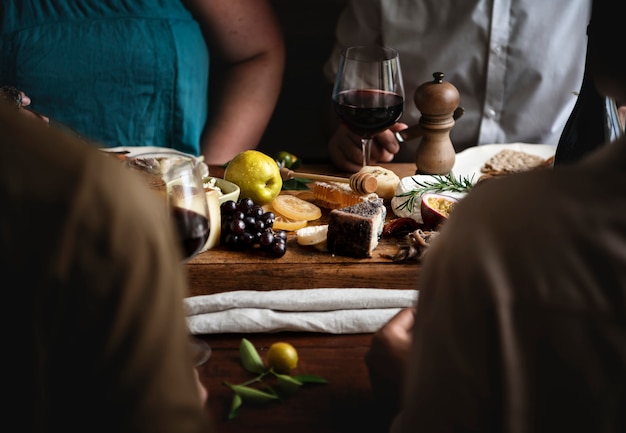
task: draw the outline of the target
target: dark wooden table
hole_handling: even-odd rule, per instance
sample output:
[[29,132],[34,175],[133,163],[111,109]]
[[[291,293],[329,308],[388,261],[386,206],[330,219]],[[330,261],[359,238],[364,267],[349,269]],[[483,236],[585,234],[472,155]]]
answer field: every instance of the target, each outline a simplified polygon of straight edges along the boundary
[[[386,430],[386,421],[376,406],[370,387],[364,356],[370,344],[371,334],[339,335],[283,332],[272,334],[263,333],[204,335],[200,337],[209,343],[213,350],[210,360],[199,368],[201,379],[210,391],[207,409],[219,432],[299,432],[380,432]],[[365,287],[415,289],[420,265],[414,263],[396,263],[380,255],[396,251],[397,241],[382,239],[372,259],[360,259],[339,257],[298,247],[294,233],[289,235],[287,254],[281,258],[275,259],[238,252],[229,252],[220,246],[197,256],[185,265],[189,278],[191,296],[246,289],[259,290],[302,289],[321,287]],[[273,342],[284,341],[291,343],[299,352],[299,364],[293,374],[312,374],[329,380],[328,384],[308,384],[284,401],[259,408],[244,405],[235,419],[226,419],[234,393],[222,382],[241,383],[254,377],[241,366],[239,355],[239,344],[244,337],[252,342],[262,357]],[[412,175],[416,166],[412,164],[390,164],[384,166],[393,170],[401,177]],[[336,174],[326,167],[309,167],[302,171]],[[211,173],[219,177],[219,170],[212,168]],[[395,216],[389,211],[388,219]]]
[[[261,433],[296,432],[300,433],[315,432],[384,432],[386,423],[383,416],[377,409],[371,391],[364,359],[371,338],[371,334],[340,335],[294,333],[273,334],[238,334],[202,336],[212,347],[213,354],[207,363],[198,368],[202,382],[208,387],[209,393],[207,408],[219,432],[250,432]],[[328,380],[329,384],[307,384],[284,401],[272,403],[264,407],[249,406],[244,403],[236,418],[228,420],[227,416],[234,393],[223,382],[238,384],[255,377],[243,369],[239,360],[239,343],[243,337],[251,341],[263,357],[271,344],[277,341],[287,341],[297,348],[300,360],[294,374],[310,374],[320,376]]]

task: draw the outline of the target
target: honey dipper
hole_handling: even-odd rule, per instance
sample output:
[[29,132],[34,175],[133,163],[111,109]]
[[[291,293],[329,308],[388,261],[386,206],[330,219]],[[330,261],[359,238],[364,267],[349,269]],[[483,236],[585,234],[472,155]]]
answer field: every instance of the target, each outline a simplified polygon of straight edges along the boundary
[[366,173],[358,172],[350,176],[349,178],[319,174],[296,172],[285,167],[280,169],[281,177],[284,180],[288,180],[297,177],[330,182],[334,182],[349,183],[351,190],[358,194],[367,194],[376,192],[378,186],[378,182],[375,176],[370,173]]

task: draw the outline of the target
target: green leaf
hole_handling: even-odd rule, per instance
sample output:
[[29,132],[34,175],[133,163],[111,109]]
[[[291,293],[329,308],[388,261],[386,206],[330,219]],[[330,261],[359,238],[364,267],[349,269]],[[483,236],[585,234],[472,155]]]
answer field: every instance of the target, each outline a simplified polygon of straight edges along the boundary
[[274,372],[273,373],[277,379],[277,385],[281,392],[285,394],[292,394],[299,390],[303,383],[295,379],[291,376],[283,374],[279,374]]
[[250,387],[242,385],[234,385],[228,384],[229,387],[244,400],[254,403],[261,404],[267,403],[279,399],[277,395],[263,391]]
[[244,338],[243,338],[240,344],[240,358],[243,365],[246,370],[252,373],[262,373],[265,369],[263,362],[256,349],[250,341]]
[[405,209],[411,211],[417,198],[428,192],[469,192],[474,185],[473,177],[463,176],[456,178],[452,171],[447,175],[431,175],[431,181],[424,180],[420,181],[413,177],[411,178],[416,186],[413,189],[394,196],[398,198],[407,198],[407,200],[397,206],[396,209],[401,210]]
[[285,180],[284,179],[282,189],[285,190],[310,190],[308,184],[312,182],[310,179],[296,178]]
[[328,382],[327,380],[321,377],[313,375],[295,375],[297,376],[292,376],[292,378],[303,384],[306,383],[312,383],[327,384]]
[[238,413],[238,409],[242,406],[243,401],[240,395],[236,393],[235,392],[231,405],[230,410],[228,414],[228,419],[234,419]]
[[288,382],[298,386],[302,385],[302,382],[291,376],[290,375],[277,373],[272,370],[272,372],[277,378],[280,381]]

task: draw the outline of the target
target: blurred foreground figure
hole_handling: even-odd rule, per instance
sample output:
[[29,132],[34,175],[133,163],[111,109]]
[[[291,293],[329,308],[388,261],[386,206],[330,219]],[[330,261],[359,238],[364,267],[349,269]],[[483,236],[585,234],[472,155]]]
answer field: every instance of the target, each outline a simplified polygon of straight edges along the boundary
[[[611,433],[626,432],[626,228],[626,136],[605,145],[578,163],[488,181],[476,187],[457,207],[426,256],[419,281],[420,296],[415,313],[406,309],[375,335],[367,360],[374,388],[401,402],[391,432],[501,432],[522,433],[564,431]],[[589,68],[599,94],[626,101],[626,64],[621,57],[626,10],[625,1],[595,0],[589,32]],[[389,365],[400,366],[390,375]]]
[[10,351],[7,370],[15,378],[5,382],[9,399],[6,421],[27,432],[208,432],[211,426],[203,407],[206,389],[199,394],[182,306],[186,284],[180,263],[181,255],[166,210],[156,196],[114,159],[75,137],[58,131],[27,111],[3,100],[0,104],[0,228],[0,268],[5,306],[14,311],[5,345]]

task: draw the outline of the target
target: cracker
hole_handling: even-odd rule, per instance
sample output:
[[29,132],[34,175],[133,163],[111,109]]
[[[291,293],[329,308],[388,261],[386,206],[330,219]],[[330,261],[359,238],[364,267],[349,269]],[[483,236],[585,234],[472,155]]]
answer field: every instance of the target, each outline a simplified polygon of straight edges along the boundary
[[549,166],[552,164],[553,158],[545,158],[525,152],[508,149],[504,149],[487,160],[481,168],[481,172],[492,176],[503,175],[511,173],[516,173],[528,171]]

